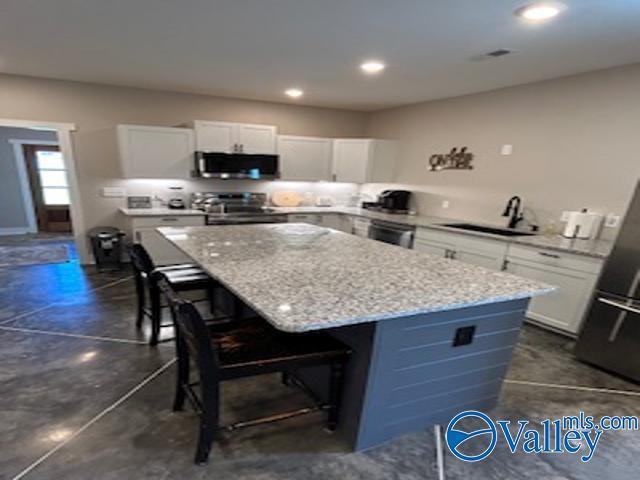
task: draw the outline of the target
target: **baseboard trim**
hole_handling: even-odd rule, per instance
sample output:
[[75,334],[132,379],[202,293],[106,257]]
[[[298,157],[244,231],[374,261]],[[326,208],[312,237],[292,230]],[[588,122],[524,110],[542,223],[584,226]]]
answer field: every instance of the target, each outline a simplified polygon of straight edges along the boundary
[[0,236],[5,235],[18,235],[34,233],[36,233],[27,228],[0,228]]

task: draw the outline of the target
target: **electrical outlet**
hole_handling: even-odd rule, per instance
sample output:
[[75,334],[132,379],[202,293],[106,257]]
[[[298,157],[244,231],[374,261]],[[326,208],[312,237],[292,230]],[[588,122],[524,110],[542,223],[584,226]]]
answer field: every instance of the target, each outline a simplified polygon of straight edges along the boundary
[[448,200],[444,200],[443,202],[442,200],[442,208],[444,209],[448,209],[450,206],[450,202]]
[[513,152],[513,145],[509,144],[503,144],[500,151],[501,155],[506,156],[511,155]]
[[563,222],[567,222],[569,221],[569,217],[571,212],[569,211],[563,211],[560,220]]
[[127,191],[123,188],[119,187],[103,187],[102,190],[102,197],[110,197],[121,198],[125,196]]
[[611,228],[616,228],[619,226],[621,218],[619,215],[613,214],[611,213],[606,216],[605,221],[605,226]]

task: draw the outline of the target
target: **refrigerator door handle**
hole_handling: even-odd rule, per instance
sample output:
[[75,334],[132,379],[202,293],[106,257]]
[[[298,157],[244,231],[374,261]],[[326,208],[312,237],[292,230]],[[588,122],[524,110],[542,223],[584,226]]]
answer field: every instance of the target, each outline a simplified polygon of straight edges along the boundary
[[628,313],[640,314],[640,309],[624,303],[602,297],[599,297],[598,300],[600,302],[614,307],[622,310],[619,314],[617,319],[610,333],[608,339],[610,343],[615,341]]
[[637,308],[631,305],[601,297],[599,297],[598,300],[599,301],[606,304],[631,313],[640,314],[640,308]]

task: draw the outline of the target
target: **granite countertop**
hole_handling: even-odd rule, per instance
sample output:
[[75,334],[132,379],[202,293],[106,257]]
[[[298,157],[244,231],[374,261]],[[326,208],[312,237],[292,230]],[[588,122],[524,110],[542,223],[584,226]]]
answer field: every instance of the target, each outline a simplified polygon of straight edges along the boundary
[[119,211],[127,216],[204,216],[205,212],[200,210],[188,209],[153,208],[144,209],[146,208],[120,208]]
[[[337,213],[388,221],[424,228],[435,229],[460,234],[494,239],[508,243],[518,244],[603,259],[608,257],[613,246],[613,241],[599,240],[568,239],[560,235],[541,235],[508,237],[492,234],[446,227],[441,224],[450,223],[472,223],[480,225],[484,223],[457,219],[431,216],[392,214],[377,212],[356,207],[297,207],[281,208],[275,207],[274,211],[280,213]],[[492,227],[504,228],[498,225],[486,225]]]
[[[613,246],[613,242],[602,240],[590,240],[568,239],[558,235],[542,235],[515,237],[505,237],[497,235],[445,227],[440,224],[462,222],[466,220],[420,215],[406,215],[377,212],[356,207],[343,207],[339,206],[327,207],[303,206],[301,207],[269,207],[270,213],[283,214],[310,214],[334,213],[388,221],[424,228],[435,229],[460,234],[494,239],[508,243],[512,243],[603,259],[608,256]],[[120,208],[121,212],[128,216],[204,216],[205,212],[198,210],[185,209],[181,210],[164,208],[136,209]],[[482,224],[470,220],[469,223]]]
[[287,223],[278,224],[208,227],[162,227],[157,230],[278,329],[293,332],[301,332],[394,318],[416,314],[441,311],[531,297],[552,291],[553,287],[539,282],[403,248],[308,224]]

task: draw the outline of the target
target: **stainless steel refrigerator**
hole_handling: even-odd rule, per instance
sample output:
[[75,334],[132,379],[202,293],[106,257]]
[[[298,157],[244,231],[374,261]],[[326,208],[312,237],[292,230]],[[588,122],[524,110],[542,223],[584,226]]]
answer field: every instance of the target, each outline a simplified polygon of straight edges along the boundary
[[639,182],[623,222],[612,252],[605,265],[576,346],[576,354],[579,359],[640,382],[640,182]]

